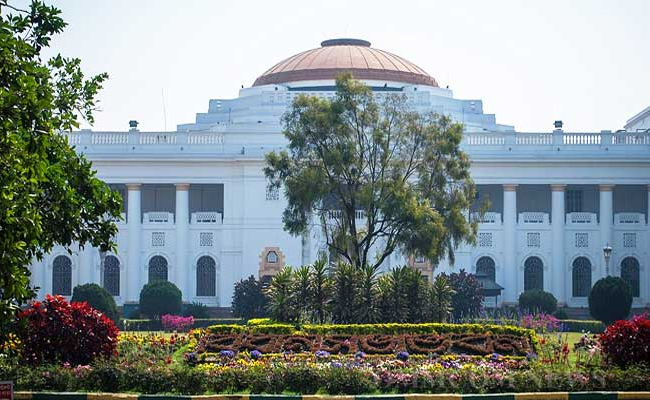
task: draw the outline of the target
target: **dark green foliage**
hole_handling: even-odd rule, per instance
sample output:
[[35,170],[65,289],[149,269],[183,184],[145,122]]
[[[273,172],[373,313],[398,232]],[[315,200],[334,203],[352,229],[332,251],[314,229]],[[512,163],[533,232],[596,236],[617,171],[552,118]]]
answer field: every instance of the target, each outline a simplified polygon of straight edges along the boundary
[[519,297],[519,306],[522,311],[533,314],[536,313],[540,313],[553,314],[557,308],[557,301],[553,294],[539,289],[523,291]]
[[358,277],[358,270],[352,264],[338,263],[333,272],[333,286],[332,309],[332,318],[333,322],[341,324],[352,323],[355,321],[355,309],[353,306],[357,297]]
[[271,187],[284,187],[288,203],[283,215],[284,228],[293,235],[303,235],[312,220],[320,222],[328,248],[338,259],[359,269],[367,265],[378,268],[397,247],[406,253],[423,255],[434,263],[446,256],[454,263],[454,249],[461,243],[475,241],[477,222],[468,223],[465,214],[475,197],[475,187],[469,175],[470,159],[459,148],[462,139],[463,127],[449,118],[431,113],[420,114],[410,109],[405,95],[389,96],[379,104],[370,89],[348,74],[341,74],[336,81],[337,93],[333,99],[299,95],[283,118],[284,133],[289,143],[287,151],[267,153],[265,173]]
[[47,61],[43,53],[53,37],[63,32],[66,25],[60,15],[60,10],[37,1],[32,2],[27,11],[21,11],[7,6],[5,1],[0,1],[0,141],[0,295],[0,336],[9,331],[9,326],[19,306],[36,294],[29,282],[30,273],[28,266],[35,258],[40,259],[57,244],[67,247],[73,243],[88,244],[105,249],[113,248],[117,227],[114,220],[120,217],[121,207],[120,196],[95,176],[91,163],[74,151],[60,132],[67,132],[79,127],[79,117],[93,123],[93,112],[97,107],[95,97],[108,76],[104,73],[85,80],[79,59],[71,59],[56,55]]
[[159,319],[161,315],[167,314],[178,315],[181,313],[182,303],[182,293],[173,283],[166,281],[155,281],[144,286],[140,294],[140,300],[139,307],[142,314],[155,319]]
[[630,285],[624,280],[618,277],[608,276],[597,281],[590,291],[589,298],[589,308],[591,316],[607,325],[617,320],[624,319],[629,315],[633,299]]
[[270,317],[277,321],[286,322],[292,322],[296,320],[299,315],[298,311],[295,306],[295,301],[296,295],[294,291],[292,269],[289,267],[284,267],[272,279],[266,291],[269,301],[267,307]]
[[330,299],[332,283],[328,273],[328,267],[326,261],[321,258],[311,266],[311,290],[312,294],[311,299],[312,300],[311,307],[313,311],[314,320],[320,323],[324,323],[328,312],[328,304]]
[[183,316],[187,317],[190,316],[194,317],[196,319],[207,319],[210,317],[208,308],[206,305],[199,302],[192,302],[192,303],[184,305],[183,310]]
[[442,275],[438,275],[431,286],[428,291],[429,299],[429,309],[427,313],[424,313],[429,317],[428,319],[433,321],[442,323],[448,321],[453,312],[452,301],[455,292],[450,283],[448,277]]
[[114,298],[105,289],[98,285],[90,282],[89,284],[79,285],[74,288],[71,302],[86,302],[93,308],[102,312],[109,318],[115,322],[118,322],[119,316]]
[[553,317],[554,316],[560,320],[566,320],[568,319],[568,315],[565,308],[559,308],[553,313]]
[[[452,298],[453,315],[455,319],[467,319],[476,318],[480,313],[482,309],[483,296],[481,292],[481,285],[474,275],[466,272],[463,268],[457,273],[452,273],[448,275],[449,282],[455,293]],[[445,273],[440,275],[448,276]]]
[[262,318],[267,316],[267,306],[268,300],[264,292],[264,284],[252,275],[251,276],[236,283],[235,282],[232,304],[233,316],[240,317],[246,320],[253,318]]

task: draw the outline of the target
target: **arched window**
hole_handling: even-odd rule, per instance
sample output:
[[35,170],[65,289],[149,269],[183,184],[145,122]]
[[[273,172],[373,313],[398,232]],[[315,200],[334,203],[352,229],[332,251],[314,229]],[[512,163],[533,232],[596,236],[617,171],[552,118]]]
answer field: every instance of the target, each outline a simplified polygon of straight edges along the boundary
[[203,256],[198,259],[197,265],[196,280],[197,280],[196,293],[197,296],[216,296],[216,261],[211,257],[207,256]]
[[107,255],[104,261],[103,282],[103,287],[113,296],[120,296],[120,263],[118,258],[112,255]]
[[476,274],[481,275],[488,276],[492,281],[496,281],[496,276],[495,263],[493,259],[489,257],[486,256],[479,258],[476,264]]
[[525,261],[524,268],[524,291],[537,289],[539,290],[543,290],[543,263],[541,259],[537,257],[530,257]]
[[53,294],[57,295],[70,296],[72,289],[72,263],[70,258],[63,255],[59,255],[53,260],[52,290]]
[[266,259],[267,263],[277,263],[278,261],[278,256],[276,252],[274,251],[269,251],[267,254]]
[[149,283],[157,281],[168,281],[168,272],[167,261],[164,257],[160,256],[153,256],[149,261]]
[[630,286],[632,291],[633,297],[640,297],[640,268],[639,263],[637,259],[633,257],[627,257],[622,260],[621,265],[621,278],[627,282]]
[[573,297],[588,297],[591,289],[591,284],[592,278],[591,273],[591,262],[585,257],[578,257],[573,261],[572,280],[573,291],[572,292]]

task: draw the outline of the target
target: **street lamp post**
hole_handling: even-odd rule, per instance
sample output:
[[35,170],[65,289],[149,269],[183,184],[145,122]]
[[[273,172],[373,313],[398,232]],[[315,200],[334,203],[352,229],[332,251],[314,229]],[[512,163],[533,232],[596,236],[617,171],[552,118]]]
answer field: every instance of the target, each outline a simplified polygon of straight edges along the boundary
[[606,276],[609,276],[609,263],[612,251],[612,247],[611,247],[608,242],[603,249],[604,258],[606,266]]

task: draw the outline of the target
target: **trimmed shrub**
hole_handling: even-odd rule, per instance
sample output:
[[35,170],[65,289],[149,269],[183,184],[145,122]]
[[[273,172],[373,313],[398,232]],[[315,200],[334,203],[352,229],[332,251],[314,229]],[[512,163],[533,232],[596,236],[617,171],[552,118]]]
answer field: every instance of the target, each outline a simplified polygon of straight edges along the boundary
[[18,334],[21,341],[21,349],[24,360],[33,365],[56,362],[61,363],[67,362],[73,365],[86,365],[98,357],[111,357],[116,351],[117,338],[119,333],[112,320],[102,313],[92,308],[86,303],[75,302],[70,304],[61,296],[47,296],[44,302],[35,301],[26,309],[19,314]]
[[560,323],[562,331],[567,332],[588,332],[593,334],[597,334],[601,333],[605,331],[606,327],[601,321],[591,320],[574,320],[569,319],[565,320],[561,320]]
[[157,281],[145,285],[140,294],[140,302],[139,307],[141,313],[155,319],[159,319],[162,314],[180,314],[182,306],[182,295],[180,290],[173,283],[166,281]]
[[630,285],[622,279],[618,277],[608,276],[597,281],[591,290],[589,296],[589,309],[592,317],[608,325],[617,320],[624,319],[629,315],[633,298]]
[[565,309],[563,308],[558,308],[553,314],[554,316],[560,320],[566,320],[568,319],[568,315]]
[[89,306],[101,312],[105,313],[107,317],[116,322],[118,321],[119,317],[116,304],[112,295],[102,287],[94,283],[87,283],[89,284],[79,285],[74,288],[71,300],[71,302],[87,302]]
[[267,313],[266,309],[268,300],[263,291],[264,284],[252,275],[248,278],[235,283],[232,304],[232,311],[234,316],[242,318],[246,320],[253,318],[261,318],[266,317]]
[[479,316],[483,308],[482,304],[484,297],[482,294],[482,287],[475,275],[468,273],[462,268],[458,273],[452,273],[448,275],[449,282],[455,292],[452,298],[453,315],[456,320],[474,318]]
[[619,366],[624,367],[635,364],[644,364],[650,366],[650,338],[650,320],[644,315],[640,316],[635,316],[631,321],[619,320],[612,325],[607,327],[606,331],[599,336],[599,340],[604,354],[607,360]]
[[519,306],[522,311],[529,313],[538,313],[553,314],[557,308],[557,300],[551,293],[541,290],[536,289],[534,290],[528,290],[521,293],[519,297]]
[[192,303],[184,305],[183,310],[183,316],[186,317],[192,316],[195,319],[206,319],[210,318],[208,306],[199,302],[192,302]]

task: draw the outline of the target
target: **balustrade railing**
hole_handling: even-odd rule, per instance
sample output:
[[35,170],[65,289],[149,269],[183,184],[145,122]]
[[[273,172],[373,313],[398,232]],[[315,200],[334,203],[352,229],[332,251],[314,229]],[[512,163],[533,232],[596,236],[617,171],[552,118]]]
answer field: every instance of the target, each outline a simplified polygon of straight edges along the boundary
[[575,212],[571,213],[566,213],[566,225],[595,225],[597,222],[597,214],[593,213],[585,212]]
[[192,213],[191,218],[191,224],[208,224],[221,223],[222,219],[221,218],[221,213],[214,211],[206,211],[202,212],[198,212]]
[[523,212],[519,214],[519,224],[549,224],[549,218],[548,213],[540,212]]
[[615,216],[615,225],[641,225],[645,223],[645,214],[641,213],[616,213]]
[[[338,219],[343,218],[344,214],[342,210],[331,210],[327,212],[328,219]],[[355,219],[359,220],[364,219],[366,218],[365,214],[365,210],[356,210],[355,213]]]
[[485,224],[501,224],[501,214],[496,212],[485,212],[482,216],[480,213],[476,212],[471,214],[472,218],[472,219],[480,223]]
[[553,135],[550,133],[518,133],[514,136],[516,137],[515,143],[519,145],[548,145],[553,144]]
[[92,132],[91,137],[90,135],[91,141],[90,139],[91,144],[96,145],[124,144],[129,144],[129,132]]
[[169,212],[148,212],[143,214],[143,223],[148,224],[174,224],[174,214]]

